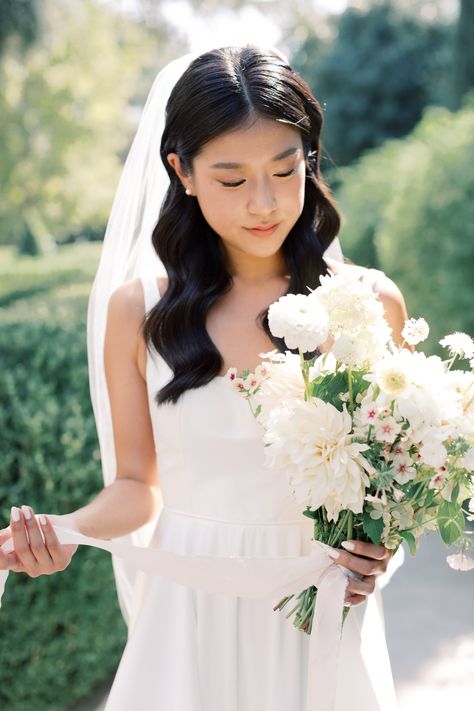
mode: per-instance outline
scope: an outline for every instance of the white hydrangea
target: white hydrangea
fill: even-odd
[[[370,467],[361,453],[367,449],[367,445],[353,442],[350,434],[352,426],[350,415],[346,411],[340,412],[332,405],[314,397],[310,402],[296,399],[292,402],[286,401],[285,406],[271,412],[264,437],[266,461],[269,466],[281,467],[287,471],[290,485],[298,503],[316,509],[324,505],[330,520],[337,521],[341,510],[349,509],[356,513],[362,513],[365,490],[369,483],[369,478],[365,470]]]
[[[288,349],[298,349],[303,353],[313,351],[327,340],[329,323],[328,315],[323,306],[310,295],[298,294],[286,294],[270,305],[268,312],[269,327],[273,335],[284,339]]]
[[[329,331],[333,341],[329,348],[338,361],[355,368],[366,368],[381,358],[386,351],[386,344],[390,339],[392,331],[384,317],[384,308],[382,303],[377,297],[370,284],[360,279],[360,274],[350,273],[322,276],[320,280],[321,285],[311,293],[323,305],[329,316]]]
[[[458,356],[463,358],[472,359],[474,356],[474,341],[468,334],[461,332],[455,332],[446,336],[438,342],[443,346],[447,348],[452,356]]]
[[[413,346],[425,340],[429,334],[429,326],[427,322],[424,318],[420,318],[416,319],[412,318],[405,321],[405,324],[401,334],[406,343]]]
[[[320,278],[320,286],[316,289],[312,293],[325,308],[329,315],[332,332],[336,335],[342,331],[350,331],[364,327],[383,318],[384,310],[383,304],[377,297],[370,284],[360,279],[360,274],[353,273],[340,273],[336,275],[325,275]]]

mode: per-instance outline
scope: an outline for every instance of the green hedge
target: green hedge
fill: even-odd
[[[459,330],[474,334],[474,185],[474,92],[461,110],[455,113],[439,108],[430,108],[412,133],[405,139],[389,142],[379,149],[366,154],[357,164],[340,172],[336,198],[342,213],[341,241],[344,251],[356,262],[381,268],[397,282],[405,296],[410,316],[425,316],[432,327],[426,350],[441,352],[438,341],[444,334]]]
[[[88,386],[86,339],[87,284],[84,288],[59,288],[36,297],[20,300],[4,311],[0,325],[0,347],[2,367],[0,371],[0,524],[8,525],[11,505],[30,504],[36,512],[66,513],[87,503],[102,487],[99,451]],[[57,574],[33,579],[25,574],[10,574],[0,615],[0,708],[16,711],[32,708],[36,711],[62,711],[89,693],[92,688],[115,671],[126,640],[126,629],[118,606],[110,556],[105,552],[80,546],[68,568]],[[52,271],[50,285],[57,281]]]

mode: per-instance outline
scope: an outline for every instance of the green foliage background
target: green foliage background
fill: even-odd
[[[11,505],[31,504],[35,510],[63,514],[83,505],[102,488],[99,452],[88,387],[86,341],[87,300],[101,245],[87,242],[53,248],[80,235],[91,239],[103,232],[123,160],[134,131],[134,106],[142,106],[156,70],[188,49],[182,39],[170,33],[163,18],[151,28],[144,22],[133,22],[96,0],[29,0],[21,3],[5,0],[0,5],[0,245],[11,245],[39,256],[18,258],[11,248],[0,247],[0,526],[7,525]],[[324,157],[322,167],[334,190],[342,218],[341,240],[345,253],[357,263],[384,269],[403,290],[411,316],[425,315],[432,328],[427,350],[436,351],[439,337],[456,329],[474,333],[473,301],[474,293],[474,97],[466,98],[462,109],[454,114],[441,106],[459,107],[458,100],[473,83],[474,44],[467,42],[468,24],[464,20],[456,26],[422,22],[410,3],[377,2],[363,11],[351,9],[323,25],[333,30],[325,35],[321,26],[311,25],[303,10],[281,2],[286,23],[295,22],[295,37],[306,24],[306,34],[291,59],[327,109],[323,138],[330,157]],[[115,672],[127,635],[118,606],[110,557],[102,551],[80,546],[69,567],[60,574],[32,579],[22,574],[9,577],[0,618],[0,708],[10,711],[61,711],[87,695],[95,684]],[[137,6],[158,17],[161,5],[139,0]],[[472,17],[474,0],[461,0],[462,18]],[[241,0],[212,2],[205,7],[241,6]],[[411,14],[398,13],[398,5],[411,9]]]
[[[474,278],[474,92],[466,97],[463,108],[455,113],[440,107],[430,107],[412,133],[404,139],[387,141],[382,147],[366,153],[355,164],[338,170],[336,198],[342,217],[341,241],[345,253],[355,262],[383,269],[401,288],[412,316],[425,316],[432,327],[426,350],[439,351],[437,341],[448,332],[459,330],[474,334]]]
[[[2,364],[0,371],[0,526],[8,525],[11,505],[30,504],[36,512],[66,513],[87,503],[103,487],[99,450],[89,393],[86,345],[87,299],[100,248],[99,244],[82,244],[64,247],[52,257],[14,259],[5,247],[0,250],[2,269],[0,273],[0,348]],[[98,550],[80,546],[67,569],[60,573],[35,579],[22,574],[10,574],[0,612],[0,708],[16,711],[32,708],[36,711],[62,711],[89,693],[95,684],[109,677],[115,671],[126,641],[126,629],[118,605],[110,556]]]

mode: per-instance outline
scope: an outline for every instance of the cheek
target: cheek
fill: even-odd
[[[207,222],[215,231],[219,232],[219,228],[232,222],[235,217],[235,212],[236,208],[235,203],[219,190],[207,190],[204,195],[201,193],[199,200],[199,205],[202,213]]]

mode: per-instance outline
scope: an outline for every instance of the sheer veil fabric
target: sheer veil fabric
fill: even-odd
[[[113,203],[104,238],[100,260],[88,302],[87,327],[87,342],[90,391],[100,446],[104,486],[110,485],[115,478],[116,463],[110,405],[104,371],[103,354],[108,302],[113,291],[126,281],[139,277],[147,279],[166,274],[164,267],[152,247],[151,235],[159,215],[159,211],[169,185],[169,179],[160,157],[160,145],[165,122],[165,107],[173,87],[190,63],[203,52],[187,53],[168,63],[157,75],[149,93],[136,134],[126,160]],[[120,557],[112,556],[113,565],[119,602],[124,619],[129,625],[134,607],[134,593],[138,575],[137,570]],[[160,512],[154,519],[130,534],[113,540],[140,546],[148,545]],[[337,237],[324,255],[340,261],[344,258]],[[288,61],[281,51],[270,48]]]

